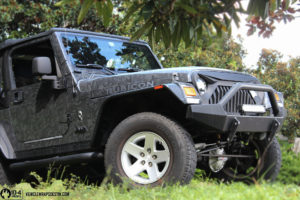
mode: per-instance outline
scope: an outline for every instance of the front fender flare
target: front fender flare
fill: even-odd
[[[166,88],[176,96],[181,102],[185,104],[187,103],[183,92],[179,85],[175,83],[170,83],[168,84],[167,84],[162,85]]]
[[[165,89],[166,88],[173,94],[184,104],[198,104],[200,103],[200,99],[198,94],[194,97],[186,97],[184,93],[182,88],[179,83],[171,83],[169,84],[164,84]],[[186,85],[190,86],[192,84],[185,84],[187,83],[183,84]]]

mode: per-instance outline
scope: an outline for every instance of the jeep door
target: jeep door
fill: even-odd
[[[61,138],[67,133],[68,129],[67,118],[66,120],[67,105],[66,90],[55,90],[52,86],[52,82],[47,80],[42,80],[40,74],[33,74],[32,69],[32,62],[33,58],[43,56],[49,57],[51,59],[53,76],[59,76],[60,72],[51,45],[50,40],[45,40],[43,41],[15,48],[10,54],[11,64],[14,80],[12,80],[12,88],[9,94],[9,104],[12,124],[19,148],[19,150],[32,149],[42,147],[53,146],[59,143]]]

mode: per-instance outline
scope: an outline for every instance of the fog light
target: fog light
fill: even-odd
[[[246,113],[264,113],[266,112],[266,108],[262,105],[255,105],[247,104],[243,104],[242,107],[242,111]]]

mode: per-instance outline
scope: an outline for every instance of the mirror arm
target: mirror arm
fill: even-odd
[[[44,75],[40,78],[43,80],[48,80],[52,81],[53,87],[53,88],[58,90],[63,89],[65,89],[65,87],[63,83],[62,79],[58,79],[58,77],[54,75]]]

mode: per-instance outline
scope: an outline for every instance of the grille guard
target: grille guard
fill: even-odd
[[[223,97],[217,104],[189,105],[186,115],[187,119],[192,119],[209,126],[219,131],[226,132],[232,132],[232,125],[236,120],[240,122],[235,128],[235,132],[273,132],[273,125],[275,121],[278,122],[278,126],[277,130],[279,130],[282,125],[284,119],[286,115],[286,110],[283,108],[279,108],[275,96],[275,91],[271,86],[259,84],[241,83],[235,83],[231,88]],[[270,101],[273,111],[273,116],[248,116],[236,114],[228,113],[225,111],[224,107],[237,92],[242,89],[246,90],[250,90],[267,92],[269,96]]]
[[[237,83],[233,85],[233,86],[223,97],[219,102],[222,106],[225,106],[229,101],[238,91],[243,89],[247,90],[251,90],[258,91],[268,92],[274,115],[275,115],[276,117],[279,112],[279,108],[275,97],[274,90],[271,86],[259,84],[251,84]]]

